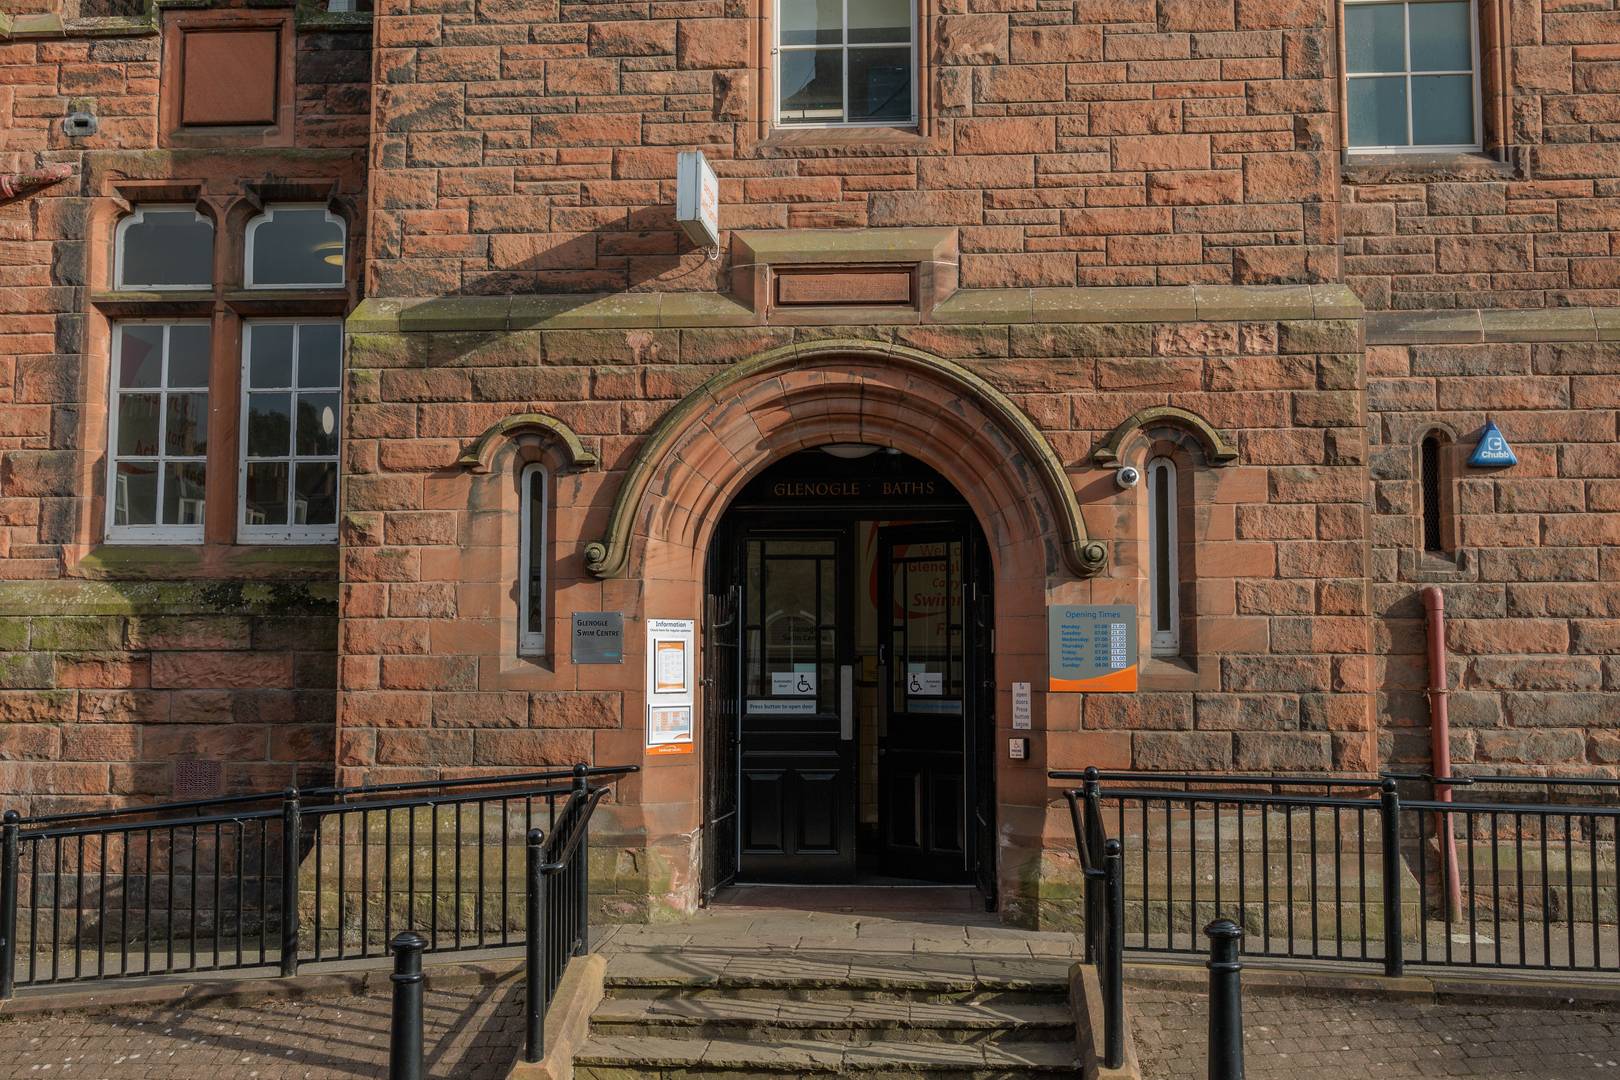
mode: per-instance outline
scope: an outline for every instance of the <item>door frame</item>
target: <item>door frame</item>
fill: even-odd
[[[856,522],[894,519],[922,526],[957,526],[964,531],[967,541],[964,577],[976,586],[972,606],[978,616],[965,612],[970,640],[965,651],[970,679],[966,742],[974,760],[964,762],[969,788],[965,822],[972,833],[966,838],[972,868],[966,880],[979,886],[988,910],[995,910],[998,849],[995,839],[999,806],[996,795],[994,652],[994,567],[982,526],[966,501],[913,504],[849,503],[784,508],[767,504],[739,502],[728,508],[713,537],[706,565],[706,596],[736,585],[740,591],[736,632],[741,635],[746,622],[742,607],[746,602],[745,537],[773,533],[780,535],[842,529],[848,538],[847,557],[841,557],[840,588],[847,588],[846,611],[854,611]],[[731,845],[733,868],[742,865],[741,730],[744,705],[743,641],[738,641],[736,684],[727,689],[704,683],[704,693],[725,692],[734,695],[735,707],[729,712],[734,729],[725,740],[705,735],[705,748],[728,746],[731,754],[733,822],[725,837],[713,836],[707,812],[703,819],[704,843],[722,842]],[[703,774],[704,807],[726,804],[725,796],[709,790],[726,772],[704,763]],[[853,717],[855,804],[850,820],[856,825],[858,845],[860,710]],[[853,630],[839,635],[837,670],[853,660]],[[733,881],[708,881],[711,862],[704,859],[701,895],[706,899]],[[805,528],[806,517],[813,514],[816,525]],[[705,722],[716,713],[705,707]]]

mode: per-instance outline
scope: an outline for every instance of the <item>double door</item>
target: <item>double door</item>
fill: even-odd
[[[734,783],[735,805],[727,806],[729,791],[711,786],[710,826],[734,827],[735,851],[712,862],[748,882],[830,883],[855,881],[862,870],[881,879],[965,881],[993,863],[993,804],[978,718],[989,714],[988,576],[967,522],[879,528],[869,577],[858,570],[856,524],[820,530],[743,530],[733,551],[736,607],[734,665],[735,695],[725,708],[710,707],[711,721],[733,733],[711,741],[711,754],[735,756],[710,768],[721,784]],[[868,641],[856,642],[857,600],[867,600]],[[876,829],[860,829],[862,802],[877,810]],[[709,843],[723,850],[731,837],[710,832]],[[710,684],[710,694],[726,694],[728,687]]]

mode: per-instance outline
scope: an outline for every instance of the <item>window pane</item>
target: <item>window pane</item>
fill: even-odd
[[[827,122],[842,120],[842,50],[815,50],[781,53],[781,117],[784,121]]]
[[[286,525],[288,465],[283,462],[268,463],[249,463],[246,470],[246,482],[244,494],[246,509],[244,520],[247,525]]]
[[[545,527],[545,473],[538,468],[528,472],[528,484],[525,496],[527,519],[528,563],[525,568],[526,580],[524,584],[525,604],[524,633],[543,636],[545,625],[544,621]]]
[[[1349,122],[1350,142],[1351,146],[1391,146],[1408,144],[1406,90],[1405,77],[1359,78],[1349,80]]]
[[[171,387],[208,387],[212,328],[208,324],[186,323],[173,325],[169,329],[169,369],[167,385]]]
[[[141,324],[119,326],[120,342],[119,386],[123,388],[156,387],[160,385],[162,376],[161,365],[163,327],[159,325]]]
[[[1345,26],[1348,72],[1402,72],[1406,70],[1404,13],[1402,4],[1356,4],[1345,6]]]
[[[250,358],[249,387],[256,388],[290,387],[292,383],[292,356],[294,329],[293,324],[271,323],[255,323],[249,328]]]
[[[204,456],[207,451],[208,393],[170,393],[167,399],[167,412],[165,434],[165,455],[170,456]]]
[[[298,409],[295,453],[299,455],[337,455],[337,430],[338,398],[337,393],[304,393],[298,395]]]
[[[200,462],[170,463],[165,467],[163,500],[164,504],[163,525],[201,525],[204,517],[204,495],[205,465]]]
[[[152,456],[158,453],[159,434],[160,394],[122,394],[118,401],[118,427],[116,452],[118,456]]]
[[[247,453],[249,457],[284,457],[289,454],[291,443],[291,395],[286,393],[253,393],[248,396]]]
[[[1411,71],[1471,71],[1473,67],[1469,5],[1465,2],[1441,2],[1437,3],[1413,3],[1409,7]]]
[[[1171,557],[1169,521],[1171,513],[1169,475],[1165,469],[1153,469],[1152,474],[1152,547],[1153,629],[1158,632],[1171,630],[1171,598],[1169,572]]]
[[[786,45],[841,44],[842,0],[782,0],[780,7],[781,18],[780,43]]]
[[[151,525],[156,523],[157,488],[157,464],[149,462],[119,462],[114,479],[114,525]]]
[[[336,323],[307,323],[299,327],[299,353],[298,386],[314,388],[339,386],[341,348],[341,326]]]
[[[204,286],[212,284],[212,255],[213,227],[210,221],[189,208],[168,210],[143,209],[139,212],[140,220],[132,222],[121,231],[122,273],[119,285],[125,287]]]
[[[849,43],[909,43],[911,39],[910,27],[911,19],[909,0],[868,0],[868,2],[851,2],[849,9]]]
[[[849,119],[853,121],[866,120],[908,121],[911,117],[911,49],[907,48],[874,48],[850,49],[849,54]]]
[[[1475,141],[1473,111],[1473,79],[1471,75],[1453,76],[1413,76],[1412,85],[1415,106],[1413,116],[1413,143],[1417,145],[1472,145]]]
[[[342,225],[330,220],[324,208],[284,208],[274,208],[252,229],[253,247],[250,281],[256,286],[341,285],[344,279],[344,237]]]
[[[303,462],[296,466],[295,523],[309,525],[334,525],[336,519],[337,462]]]

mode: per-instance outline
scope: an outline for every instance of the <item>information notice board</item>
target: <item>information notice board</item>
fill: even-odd
[[[1049,624],[1048,656],[1049,660],[1049,692],[1135,692],[1138,688],[1138,658],[1136,605],[1114,605],[1056,605],[1048,608]]]
[[[646,746],[648,755],[691,754],[694,749],[694,725],[695,621],[680,619],[647,619],[647,666],[646,679],[647,721]]]

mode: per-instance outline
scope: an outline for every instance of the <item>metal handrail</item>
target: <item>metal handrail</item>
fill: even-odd
[[[297,974],[300,962],[344,961],[384,955],[391,929],[424,929],[430,952],[521,944],[509,912],[508,866],[524,856],[524,832],[540,822],[555,832],[553,870],[575,869],[570,913],[580,920],[575,942],[582,941],[588,884],[584,851],[591,814],[610,790],[607,784],[639,771],[638,766],[579,766],[566,770],[328,789],[351,798],[308,806],[297,789],[286,789],[277,808],[232,809],[273,795],[237,796],[22,820],[14,810],[0,815],[0,1001],[17,988],[197,972],[277,967],[284,976]],[[219,811],[142,817],[169,811]]]
[[[1099,825],[1129,844],[1125,878],[1132,883],[1130,948],[1150,952],[1192,953],[1196,927],[1209,918],[1234,917],[1251,935],[1253,955],[1382,965],[1387,975],[1400,975],[1406,963],[1620,975],[1619,880],[1611,873],[1620,844],[1620,808],[1602,790],[1620,779],[1482,774],[1466,778],[1395,774],[1383,777],[1375,799],[1358,790],[1329,795],[1299,789],[1322,785],[1321,776],[1238,777],[1252,785],[1277,785],[1274,791],[1174,787],[1181,782],[1218,785],[1224,778],[1209,774],[1087,771],[1085,822],[1073,791],[1067,792],[1084,869],[1095,865]],[[1572,781],[1597,797],[1544,797],[1533,789]],[[1400,781],[1427,781],[1429,799],[1402,799]],[[1520,786],[1491,791],[1498,780]],[[1449,849],[1467,852],[1454,862]]]
[[[36,825],[160,813],[285,799],[295,797],[305,800],[316,798],[345,799],[350,796],[399,791],[477,787],[501,784],[525,784],[558,781],[571,782],[576,772],[571,768],[526,773],[346,786],[327,786],[304,789],[290,787],[274,791],[159,803],[128,807],[68,812],[46,815],[18,816],[19,825]],[[587,777],[618,777],[639,771],[639,766],[586,766]]]

